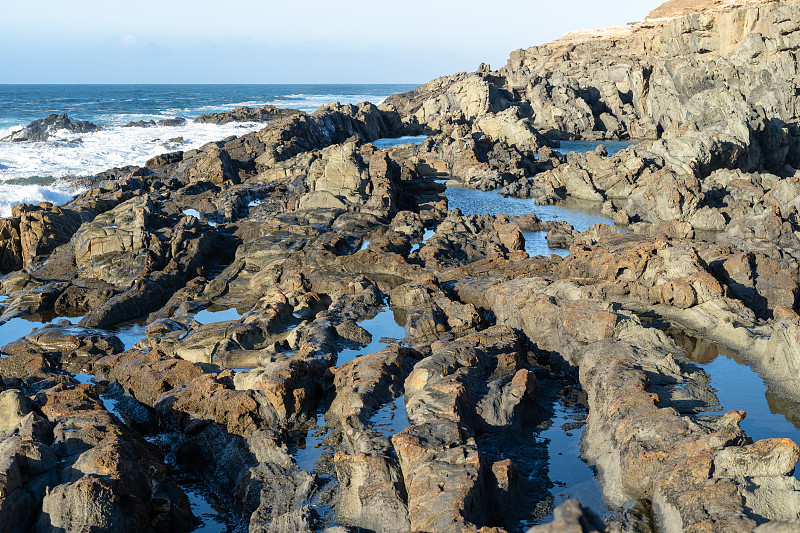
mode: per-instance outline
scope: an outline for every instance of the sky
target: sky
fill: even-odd
[[[556,0],[455,1],[407,0],[391,3],[377,1],[267,0],[139,0],[132,2],[88,0],[0,0],[0,83],[422,83],[439,76],[462,71],[475,71],[483,61],[496,69],[504,65],[511,51],[549,42],[570,31],[626,24],[641,20],[664,0]]]

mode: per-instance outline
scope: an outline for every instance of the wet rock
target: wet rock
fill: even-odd
[[[216,251],[217,231],[200,223],[195,217],[168,215],[149,197],[144,195],[125,202],[85,224],[76,232],[71,241],[79,277],[86,279],[101,279],[114,285],[120,292],[84,317],[82,324],[91,327],[116,323],[135,318],[161,307],[175,291],[200,273],[208,259]]]
[[[382,404],[392,400],[402,394],[403,383],[420,355],[412,350],[396,346],[392,346],[373,354],[362,355],[336,368],[334,375],[335,397],[326,413],[326,417],[329,422],[341,424],[344,432],[344,437],[349,449],[361,452],[371,451],[373,447],[364,433],[369,427],[369,416]]]
[[[53,137],[58,131],[65,130],[71,133],[87,133],[99,131],[99,127],[87,121],[73,121],[65,114],[60,115],[52,114],[46,118],[35,120],[22,129],[14,132],[0,140],[5,141],[19,142],[26,141],[46,141]]]
[[[3,351],[11,358],[16,359],[28,360],[40,358],[48,360],[54,367],[77,373],[90,373],[93,363],[98,359],[107,355],[119,353],[124,350],[124,345],[117,337],[105,332],[68,325],[46,325],[45,327],[36,329],[26,336],[3,347]]]
[[[75,280],[60,294],[53,304],[53,309],[58,316],[71,316],[82,315],[100,307],[117,294],[117,290],[112,286],[101,280],[91,279],[85,280]]]
[[[498,138],[494,138],[480,131],[475,134],[467,124],[457,120],[444,126],[442,133],[429,138],[417,148],[418,169],[429,175],[440,173],[429,169],[441,168],[443,172],[462,182],[469,187],[484,190],[491,190],[499,188],[526,177],[534,173],[536,143],[536,133],[529,125],[523,128],[527,133],[527,143],[521,146],[509,144],[502,138],[509,138],[497,128],[503,127],[493,118],[491,122]]]
[[[408,495],[408,514],[412,529],[444,530],[456,523],[463,528],[478,528],[488,524],[491,490],[488,481],[492,476],[491,467],[480,452],[472,436],[474,429],[494,421],[487,408],[490,400],[481,405],[481,398],[492,398],[493,381],[506,379],[520,371],[518,337],[507,328],[493,328],[473,337],[463,337],[454,343],[434,343],[432,354],[418,363],[405,382],[406,405],[411,426],[393,437],[392,442],[399,459]],[[530,389],[519,396],[530,401],[535,393]],[[526,379],[526,387],[535,385]]]
[[[285,117],[303,113],[294,109],[283,109],[270,105],[266,105],[260,108],[254,107],[239,107],[229,111],[214,113],[208,113],[199,115],[194,121],[198,123],[225,124],[232,122],[266,122],[273,119]]]
[[[17,434],[0,442],[0,464],[4,474],[0,507],[4,531],[60,529],[74,531],[87,527],[113,528],[122,531],[163,530],[190,531],[194,526],[187,498],[166,473],[166,467],[152,447],[138,436],[120,425],[103,407],[92,385],[76,385],[74,381],[38,391],[35,400],[36,408],[49,419],[44,420],[34,413],[25,416]],[[167,514],[155,514],[155,501]]]
[[[791,308],[795,307],[798,294],[798,287],[790,271],[784,269],[775,261],[761,254],[741,253],[729,257],[720,263],[719,268],[733,295],[740,299],[760,317],[768,316],[776,306],[780,305]]]
[[[186,125],[186,119],[181,117],[175,117],[169,119],[153,120],[143,121],[145,120],[131,121],[121,127],[154,127],[159,126],[174,127]]]
[[[587,393],[590,410],[584,441],[588,456],[600,469],[607,500],[620,505],[630,498],[653,497],[654,511],[665,528],[690,523],[697,527],[745,529],[754,527],[755,522],[745,514],[741,494],[747,490],[722,470],[711,468],[713,454],[725,449],[722,458],[747,457],[744,436],[738,426],[744,412],[730,412],[713,421],[701,421],[680,415],[666,390],[657,387],[651,376],[673,375],[678,382],[686,379],[667,355],[672,348],[658,334],[629,322],[625,315],[608,308],[604,311],[609,319],[602,335],[588,334],[586,323],[599,324],[599,317],[569,324],[563,310],[569,306],[589,311],[598,304],[590,301],[560,301],[558,294],[569,295],[572,289],[553,283],[545,306],[519,291],[522,285],[518,280],[504,283],[515,288],[506,293],[485,285],[475,293],[468,282],[457,288],[462,300],[475,302],[479,299],[495,313],[498,323],[519,327],[542,349],[557,353],[579,367],[580,379]],[[792,502],[797,492],[784,467],[778,467],[773,474],[777,479],[764,485],[765,499],[777,503],[775,508],[760,507],[752,512],[764,519],[794,519],[777,502]],[[517,298],[525,310],[509,311],[504,307]],[[556,318],[549,330],[534,319]],[[794,447],[787,447],[786,455],[787,464],[794,461]],[[560,328],[557,334],[552,332],[552,326]],[[757,502],[759,496],[746,496]],[[687,493],[687,487],[697,487]]]
[[[438,227],[435,235],[421,247],[418,253],[420,259],[427,268],[442,268],[461,265],[496,255],[505,256],[511,253],[524,250],[525,241],[519,226],[508,217],[503,215],[496,217],[485,215],[463,215],[456,211],[451,211]]]
[[[81,216],[73,211],[54,206],[48,202],[43,202],[37,205],[19,204],[13,207],[11,217],[3,220],[0,234],[3,238],[0,243],[4,255],[5,273],[21,268],[32,269],[43,258],[51,253],[59,246],[68,242],[82,222]]]
[[[486,502],[488,495],[484,492],[485,480],[485,465],[474,443],[463,443],[456,424],[447,420],[435,424],[415,425],[395,436],[392,440],[399,458],[408,495],[408,514],[412,529],[443,531],[455,526],[463,530],[485,524],[487,517],[487,508],[479,502]]]
[[[341,524],[363,528],[386,533],[406,531],[410,530],[407,507],[404,502],[404,488],[401,475],[397,466],[393,468],[385,458],[364,454],[349,455],[339,451],[334,459],[339,486],[339,494],[336,506],[337,520]]]
[[[221,185],[227,182],[236,184],[239,180],[238,170],[228,151],[214,143],[209,143],[197,150],[183,153],[181,162],[176,167],[173,175],[179,179],[190,184],[198,182],[209,182],[215,185]]]
[[[154,350],[146,354],[126,352],[105,357],[97,361],[94,366],[96,374],[106,379],[116,381],[126,390],[131,391],[139,401],[149,406],[153,407],[164,393],[170,392],[184,387],[195,378],[203,374],[202,370],[190,362],[175,358],[167,358]]]

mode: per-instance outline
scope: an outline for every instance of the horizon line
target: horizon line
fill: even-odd
[[[142,86],[165,85],[218,85],[222,86],[227,85],[288,85],[388,85],[420,85],[428,82],[382,82],[378,83],[366,82],[360,82],[356,83],[348,82],[302,82],[294,83],[290,82],[270,83],[226,83],[216,82],[212,83],[180,82],[150,82],[146,83],[112,82],[74,82],[70,83],[54,82],[21,82],[17,83],[0,83],[0,86],[46,85],[137,85]]]

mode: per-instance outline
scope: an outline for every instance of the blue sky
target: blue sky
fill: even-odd
[[[121,3],[95,0],[0,1],[0,83],[421,83],[445,74],[475,70],[482,61],[498,68],[504,64],[510,51],[548,42],[569,31],[623,24],[641,19],[663,0],[633,2],[617,0],[506,1],[502,2],[407,0],[393,3],[351,0],[335,2],[314,0],[276,1],[141,0]]]

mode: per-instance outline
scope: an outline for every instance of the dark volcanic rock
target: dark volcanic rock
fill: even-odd
[[[87,121],[73,121],[65,114],[60,115],[52,114],[46,118],[37,120],[32,122],[22,130],[16,131],[0,140],[5,141],[19,142],[24,141],[45,141],[51,138],[57,131],[66,130],[71,133],[86,133],[99,131],[100,127]]]

